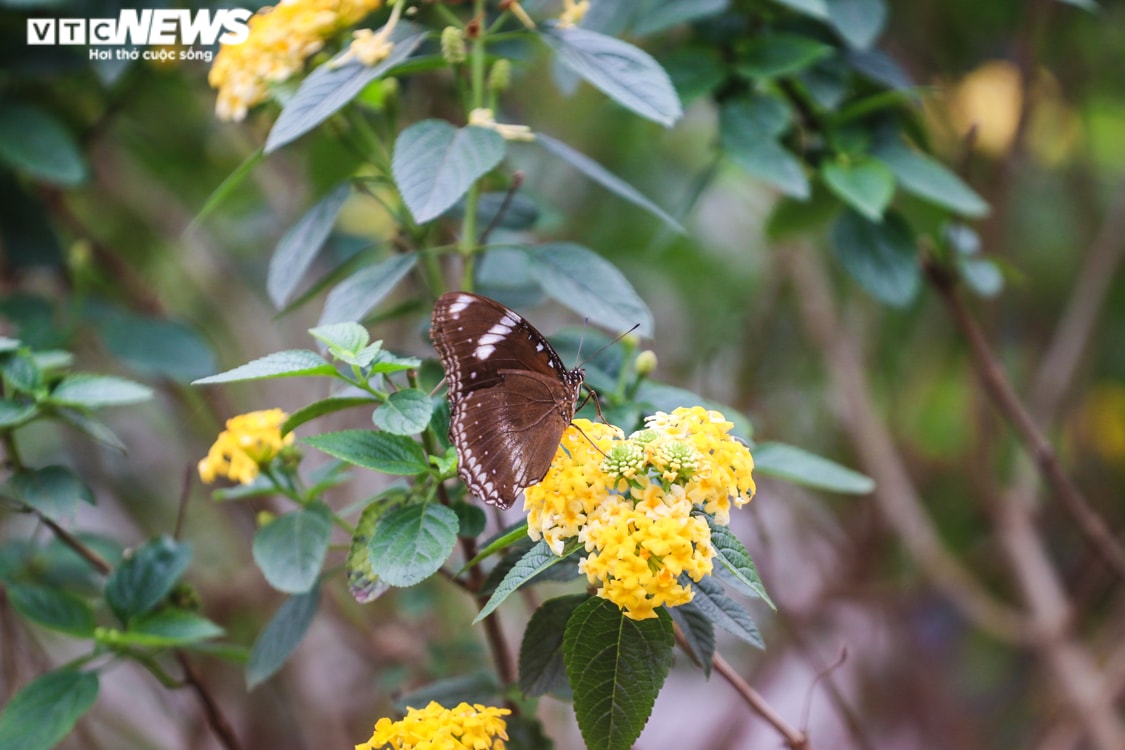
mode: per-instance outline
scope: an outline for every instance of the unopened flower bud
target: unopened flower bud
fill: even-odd
[[[454,65],[463,63],[466,59],[467,55],[464,37],[460,29],[453,26],[448,26],[443,29],[441,36],[441,47],[443,58],[449,63]]]
[[[634,362],[635,371],[638,377],[646,377],[652,373],[657,367],[657,358],[655,354],[652,350],[644,350],[637,355]]]
[[[256,522],[259,528],[265,527],[274,521],[276,517],[275,513],[265,510],[257,512],[256,518]]]
[[[494,63],[490,71],[488,82],[488,87],[491,91],[500,92],[505,91],[508,87],[510,83],[511,71],[511,65],[509,60],[503,58]]]

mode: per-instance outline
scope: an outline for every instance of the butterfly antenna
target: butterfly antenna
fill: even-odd
[[[611,341],[596,351],[584,360],[579,361],[576,367],[580,367],[596,357],[601,353],[620,341],[626,336],[639,328],[641,324],[637,323],[626,332],[620,334]],[[581,351],[581,340],[580,338],[579,351],[579,358]]]

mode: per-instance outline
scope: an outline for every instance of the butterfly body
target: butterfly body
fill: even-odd
[[[434,307],[431,335],[446,373],[451,409],[450,438],[459,456],[459,474],[471,490],[488,503],[507,509],[523,489],[541,481],[549,468],[563,434],[573,418],[585,374],[580,368],[567,369],[548,340],[521,316],[496,301],[466,292],[450,292],[441,296]]]

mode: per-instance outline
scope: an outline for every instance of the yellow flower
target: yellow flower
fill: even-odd
[[[564,0],[564,9],[557,23],[558,28],[570,28],[575,26],[582,20],[589,8],[589,0],[580,0],[578,3],[573,0]]]
[[[293,432],[281,437],[281,426],[289,416],[279,408],[240,415],[228,420],[224,431],[220,434],[204,459],[199,462],[198,469],[203,483],[212,483],[219,475],[244,484],[250,484],[258,476],[261,467],[269,463],[284,447],[292,444],[295,438]]]
[[[371,740],[355,746],[355,750],[381,750],[386,747],[395,750],[504,750],[504,740],[508,739],[505,722],[501,717],[510,714],[510,710],[475,704],[462,703],[451,710],[432,701],[423,709],[408,708],[406,717],[396,722],[381,717],[375,725]]]
[[[222,45],[212,65],[208,78],[210,85],[219,90],[215,113],[220,119],[241,121],[250,108],[268,97],[268,85],[284,81],[302,68],[306,59],[320,50],[328,37],[357,22],[382,5],[382,0],[283,0],[277,6],[261,8],[249,21],[249,35],[243,42],[233,45]]]
[[[535,540],[544,539],[555,554],[562,554],[568,539],[578,538],[587,552],[579,567],[591,583],[599,583],[598,595],[617,603],[631,619],[654,618],[656,607],[681,605],[691,600],[693,592],[681,579],[682,574],[695,581],[710,573],[714,554],[707,520],[695,511],[702,509],[721,525],[728,525],[730,509],[747,503],[754,494],[753,460],[747,446],[728,433],[733,425],[717,412],[697,407],[677,409],[670,414],[658,413],[646,420],[646,428],[626,438],[612,426],[577,419],[565,434],[545,479],[525,492],[529,536]]]

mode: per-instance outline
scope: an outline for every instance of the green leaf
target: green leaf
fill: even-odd
[[[894,195],[895,180],[892,172],[887,166],[872,158],[862,157],[843,161],[827,161],[822,165],[821,174],[826,184],[835,194],[861,214],[871,220],[877,222],[881,220],[884,212]]]
[[[78,146],[70,132],[52,115],[36,107],[16,102],[5,102],[0,111],[0,158],[16,169],[27,173],[35,179],[67,186],[75,185],[85,180],[87,173],[86,165]]]
[[[198,385],[272,378],[323,375],[336,375],[336,368],[316,353],[306,350],[287,350],[270,354],[230,370],[194,381],[192,385]]]
[[[94,506],[95,499],[91,491],[72,470],[66,467],[54,465],[35,470],[23,470],[15,474],[10,481],[12,488],[20,500],[54,521],[65,522],[72,520],[80,501]]]
[[[719,561],[732,575],[736,579],[776,611],[776,606],[768,595],[749,553],[741,542],[727,527],[718,525],[708,518],[708,522],[711,530],[711,542]]]
[[[696,664],[702,668],[706,676],[710,676],[715,649],[715,638],[713,624],[700,610],[689,602],[683,605],[667,608],[674,623],[678,626],[686,641],[688,646],[686,650],[689,656]]]
[[[22,402],[6,400],[0,400],[0,428],[10,428],[18,426],[28,421],[39,412],[37,405],[32,402]]]
[[[978,295],[986,298],[996,296],[1003,288],[1004,279],[1003,274],[995,262],[986,258],[973,258],[957,257],[958,268],[962,278],[968,287]]]
[[[685,585],[691,584],[695,592],[691,604],[700,610],[710,621],[749,644],[764,650],[765,646],[756,625],[747,611],[724,593],[720,584],[711,576],[704,576],[699,582],[693,582],[685,576],[681,576],[681,582]]]
[[[806,200],[786,198],[776,203],[766,225],[766,234],[769,239],[776,242],[811,233],[820,229],[834,218],[840,210],[840,202],[818,183]]]
[[[814,18],[822,20],[827,20],[829,13],[828,0],[773,0],[778,4],[789,8]]]
[[[247,156],[212,192],[208,197],[202,207],[189,224],[184,234],[191,235],[243,182],[252,172],[264,157],[264,150],[260,148]]]
[[[883,0],[827,0],[829,21],[847,43],[854,48],[867,49],[873,44],[883,30],[888,16],[887,7]]]
[[[989,206],[978,194],[955,174],[939,162],[901,143],[893,143],[876,148],[874,153],[882,161],[887,164],[904,190],[932,203],[948,208],[964,216],[981,217],[989,213]]]
[[[479,195],[477,207],[477,227],[487,227],[495,221],[498,228],[516,230],[530,229],[536,224],[540,217],[539,205],[532,199],[519,193],[499,192],[486,192]],[[447,214],[452,218],[462,218],[465,213],[465,201],[461,200]]]
[[[737,70],[740,74],[752,78],[763,77],[767,78],[778,77],[794,74],[810,66],[833,53],[831,46],[811,38],[794,34],[770,32],[758,35],[743,47]]]
[[[80,717],[88,711],[96,699],[99,691],[99,681],[97,673],[63,669],[43,675],[25,686],[13,695],[0,716],[0,747],[12,750],[50,750],[69,734]]]
[[[98,442],[122,453],[126,453],[126,447],[111,429],[102,422],[76,410],[63,408],[54,410],[52,416],[74,427]]]
[[[781,98],[766,94],[750,93],[723,101],[720,113],[720,131],[721,143],[724,150],[741,150],[751,148],[764,140],[773,140],[787,132],[792,122],[792,114],[786,102]]]
[[[154,392],[146,386],[119,377],[87,374],[76,374],[65,377],[52,391],[48,400],[53,403],[92,409],[108,406],[137,403],[151,399]]]
[[[855,212],[847,211],[838,218],[833,227],[832,238],[837,257],[847,272],[875,298],[889,305],[903,307],[909,304],[917,294],[921,280],[915,240],[911,228],[901,217],[893,213],[887,215],[882,223],[874,223]]]
[[[382,373],[384,374],[419,368],[423,364],[421,360],[415,357],[400,357],[392,354],[384,350],[379,352],[374,361],[370,366],[370,372],[373,374]]]
[[[783,193],[803,200],[810,195],[810,187],[801,162],[781,144],[772,140],[766,140],[756,144],[738,144],[727,152],[734,162],[752,176],[763,181],[779,190]]]
[[[428,425],[433,411],[433,405],[429,396],[421,390],[410,388],[391,393],[385,403],[374,412],[372,417],[375,426],[386,432],[399,435],[412,435],[424,431]]]
[[[587,177],[621,198],[643,209],[664,222],[671,228],[682,234],[686,232],[678,221],[632,186],[603,167],[592,159],[559,140],[537,132],[536,143],[551,153],[565,161]]]
[[[94,631],[95,623],[93,609],[86,601],[74,595],[56,588],[35,585],[9,584],[7,588],[7,596],[12,605],[21,615],[43,627],[77,637],[91,637]]]
[[[390,257],[377,264],[360,270],[335,286],[327,296],[324,308],[318,322],[321,326],[340,322],[361,320],[380,303],[413,268],[418,258],[417,252]]]
[[[683,46],[662,57],[663,64],[678,94],[685,103],[712,91],[726,79],[725,64],[718,50],[710,47],[692,46]]]
[[[329,510],[321,505],[299,510],[281,516],[258,529],[254,536],[252,548],[254,560],[271,586],[283,592],[294,594],[307,592],[315,585],[326,555],[332,528],[332,523]]]
[[[273,616],[252,647],[246,669],[247,689],[252,689],[276,673],[295,650],[311,625],[319,605],[320,587],[315,585],[309,592],[288,598]]]
[[[26,352],[19,352],[13,356],[5,357],[0,368],[5,383],[14,390],[32,394],[41,389],[43,382],[42,373],[31,354]]]
[[[670,128],[682,115],[682,106],[667,74],[653,58],[642,50],[617,38],[586,29],[574,27],[570,28],[547,27],[541,37],[555,52],[560,62],[623,106],[642,116]]]
[[[315,338],[327,345],[330,356],[339,361],[360,367],[367,367],[381,350],[382,340],[377,341],[369,346],[370,336],[366,328],[356,322],[342,322],[309,329],[309,333]]]
[[[372,567],[369,554],[368,547],[378,521],[386,512],[404,499],[405,495],[400,491],[391,497],[375,501],[364,510],[356,526],[345,565],[346,578],[349,591],[357,602],[361,604],[369,603],[383,594],[391,585],[380,579]]]
[[[370,67],[355,60],[335,67],[330,63],[320,65],[305,79],[291,99],[287,102],[267,138],[264,151],[268,154],[296,139],[324,121],[348,103],[370,83],[382,77],[407,60],[425,38],[425,33],[415,33],[418,27],[402,22],[389,37],[396,44],[386,59]]]
[[[282,435],[287,434],[304,424],[323,415],[359,406],[375,407],[379,403],[370,397],[333,397],[318,401],[291,414],[282,426]]]
[[[428,471],[429,465],[421,446],[409,437],[370,430],[345,430],[337,432],[311,436],[304,439],[305,443],[341,460],[366,468],[393,475],[412,476]]]
[[[563,642],[566,625],[576,608],[591,597],[584,593],[560,597],[546,601],[533,614],[524,632],[519,657],[519,686],[526,697],[535,697],[551,693],[563,700],[571,700],[573,696],[567,679],[563,655]]]
[[[197,330],[180,321],[116,312],[94,319],[99,337],[111,354],[133,370],[149,376],[168,377],[180,382],[187,382],[213,371],[216,367],[214,351]]]
[[[640,12],[630,31],[634,35],[639,37],[657,33],[682,23],[686,23],[702,18],[716,15],[726,10],[730,4],[730,0],[649,0],[641,5]]]
[[[474,625],[490,614],[512,593],[522,585],[550,567],[568,558],[583,546],[573,539],[564,548],[562,555],[555,555],[544,539],[540,540],[509,570],[485,605],[473,620]]]
[[[1095,13],[1101,11],[1101,6],[1094,0],[1058,0],[1061,2]]]
[[[611,330],[625,331],[639,324],[638,335],[653,336],[653,315],[626,278],[615,266],[587,248],[573,243],[550,243],[528,248],[531,272],[549,295],[581,315],[588,316],[590,320]]]
[[[806,486],[847,494],[868,494],[874,489],[875,483],[870,477],[796,447],[780,443],[764,443],[756,446],[752,452],[755,472]]]
[[[629,750],[644,728],[671,665],[674,640],[672,621],[666,611],[658,609],[656,619],[631,620],[613,603],[598,597],[592,597],[578,606],[567,624],[563,646],[565,667],[574,696],[574,710],[586,746],[603,750]]]
[[[277,308],[282,308],[288,302],[303,276],[327,239],[338,214],[351,193],[351,183],[346,181],[338,185],[303,215],[301,219],[288,230],[279,242],[270,260],[267,281],[267,289],[271,300]]]
[[[392,165],[393,176],[403,199],[417,223],[422,224],[435,219],[453,206],[479,178],[491,171],[504,157],[506,146],[504,138],[495,130],[474,126],[458,128],[443,120],[430,119],[413,124],[400,133],[395,143]]]
[[[484,532],[488,519],[483,509],[478,505],[461,500],[451,503],[449,507],[455,512],[458,518],[458,536],[465,538],[475,538]]]
[[[179,647],[219,637],[224,634],[224,630],[212,621],[192,612],[169,608],[148,614],[135,620],[120,637],[122,642],[135,646],[153,648]]]
[[[379,518],[368,546],[371,568],[377,576],[390,585],[400,587],[412,586],[424,580],[438,570],[452,552],[456,543],[458,524],[456,513],[441,504],[431,502],[406,505],[394,508]]]
[[[122,623],[128,623],[132,618],[147,613],[164,599],[188,567],[191,557],[190,545],[177,542],[166,536],[161,536],[146,543],[113,570],[105,584],[105,598],[111,609]]]

